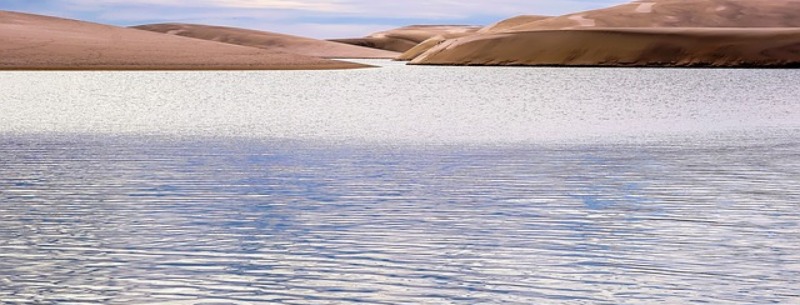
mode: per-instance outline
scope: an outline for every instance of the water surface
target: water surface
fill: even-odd
[[[298,72],[128,72],[0,73],[0,296],[1,304],[685,304],[800,304],[800,103],[794,70],[505,69],[443,69],[391,66],[382,70]]]
[[[532,143],[626,138],[659,140],[664,135],[752,131],[800,127],[800,107],[797,96],[800,70],[650,69],[597,69],[438,67],[405,66],[377,61],[388,66],[381,69],[337,71],[131,72],[9,72],[0,74],[0,132],[25,133],[67,133],[244,137],[300,139],[351,143],[355,141],[452,144],[457,143]]]

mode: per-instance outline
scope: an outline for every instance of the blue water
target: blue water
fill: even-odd
[[[0,298],[3,304],[709,304],[796,304],[800,299],[800,142],[794,133],[754,139],[714,138],[672,140],[649,144],[467,145],[420,146],[378,145],[324,145],[303,141],[202,138],[187,139],[97,135],[6,135],[0,139]]]
[[[639,305],[686,304],[800,304],[800,85],[800,70],[527,68],[423,67],[369,60],[383,68],[339,71],[0,72],[0,305],[46,305],[409,304]]]

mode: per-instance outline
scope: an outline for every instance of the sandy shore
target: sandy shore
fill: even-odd
[[[267,50],[325,58],[352,58],[385,59],[395,58],[400,53],[340,43],[269,32],[237,28],[216,26],[187,24],[155,24],[132,27],[132,28],[193,38],[259,48]]]
[[[285,70],[308,69],[342,69],[367,67],[359,64],[324,59],[301,55],[283,53],[176,36],[66,19],[4,11],[0,11],[0,70]]]
[[[655,29],[635,28],[597,28],[582,30],[550,30],[510,33],[476,35],[445,41],[414,59],[411,64],[448,65],[508,65],[563,66],[699,67],[800,67],[800,28],[764,28],[760,29],[716,28],[659,28]]]

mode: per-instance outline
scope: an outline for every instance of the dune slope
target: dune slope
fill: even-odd
[[[187,24],[154,24],[132,27],[138,29],[161,33],[246,46],[281,52],[326,58],[395,58],[399,53],[375,49],[328,41],[262,31],[228,27]]]
[[[608,8],[549,18],[521,16],[502,21],[468,37],[436,42],[435,46],[414,56],[413,64],[504,65],[578,65],[601,66],[645,66],[782,67],[796,66],[798,60],[797,45],[800,26],[800,0],[641,0]]]
[[[507,19],[503,20],[491,25],[484,27],[476,33],[488,33],[501,32],[523,25],[539,21],[548,19],[553,18],[552,16],[532,15],[520,15]]]
[[[332,41],[398,52],[406,52],[426,40],[439,35],[447,37],[458,37],[474,33],[482,28],[478,26],[454,25],[413,25],[375,33],[363,38],[343,39],[336,39]]]
[[[800,29],[791,28],[777,29],[751,29],[673,28],[643,29],[600,28],[573,30],[549,30],[472,36],[446,41],[413,60],[411,64],[458,65],[523,65],[546,66],[594,66],[703,67],[800,67]]]
[[[414,59],[440,44],[448,40],[445,36],[439,35],[430,38],[418,44],[412,48],[403,53],[399,56],[395,58],[395,60],[402,61],[410,61]]]
[[[254,70],[277,69],[340,69],[365,67],[361,65],[306,56],[274,52],[253,48],[162,34],[66,19],[4,11],[0,11],[0,70],[101,70],[234,70],[245,69]]]
[[[508,31],[523,31],[547,29],[584,28],[601,27],[800,27],[800,0],[645,0],[641,0],[617,6],[522,23],[505,29]]]

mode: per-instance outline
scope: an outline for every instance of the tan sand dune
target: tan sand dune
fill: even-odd
[[[448,33],[431,37],[419,43],[412,48],[404,52],[400,55],[395,58],[395,60],[402,61],[408,61],[412,60],[423,53],[441,43],[447,40],[471,35],[475,34],[476,32],[469,31],[471,32],[458,32]]]
[[[534,22],[548,19],[553,18],[552,16],[532,15],[522,15],[503,20],[494,24],[484,27],[476,33],[488,33],[501,32],[522,25]]]
[[[423,54],[429,50],[444,42],[451,38],[446,37],[441,35],[437,35],[426,40],[418,44],[412,48],[395,58],[395,60],[402,61],[410,61]]]
[[[363,38],[345,39],[334,39],[332,41],[379,49],[388,50],[398,52],[405,52],[413,48],[427,39],[440,35],[450,37],[458,37],[474,33],[481,29],[481,26],[453,25],[413,25],[375,33]]]
[[[138,29],[214,41],[259,48],[268,50],[326,58],[395,58],[399,53],[322,40],[268,32],[238,28],[189,24],[154,24],[132,27]]]
[[[760,29],[748,28],[599,28],[595,29],[553,30],[477,35],[445,41],[413,60],[411,64],[456,65],[523,65],[546,66],[662,66],[713,67],[800,67],[800,28],[764,28]]]
[[[608,8],[583,12],[523,23],[515,26],[506,28],[506,31],[525,31],[547,29],[561,29],[591,27],[800,27],[800,0],[642,0]]]
[[[800,27],[800,0],[642,0],[603,9],[594,10],[550,18],[543,16],[519,16],[504,20],[481,30],[475,33],[479,35],[487,34],[559,29],[623,28],[636,27],[656,28],[663,27]],[[411,60],[423,54],[432,47],[442,43],[441,39],[430,41],[400,56],[404,60]]]
[[[362,65],[299,55],[268,51],[260,49],[162,34],[66,19],[4,11],[0,11],[0,70],[197,70],[234,70],[245,69],[252,70],[275,69],[338,69],[366,67]]]
[[[784,66],[796,66],[798,61],[797,44],[800,39],[796,28],[800,26],[800,0],[641,0],[614,7],[543,19],[518,17],[508,19],[468,37],[443,41],[429,42],[427,51],[402,56],[407,59],[414,58],[412,64],[505,65],[583,65],[614,66]]]

